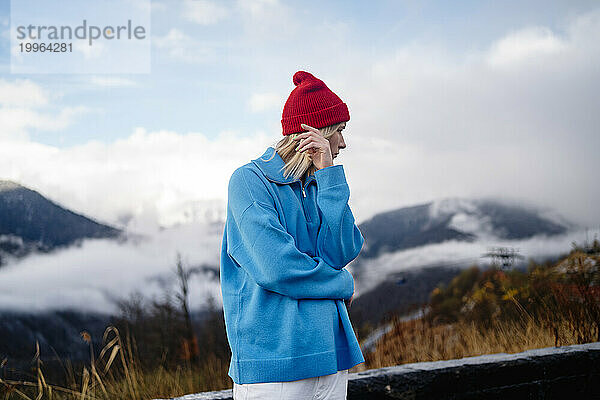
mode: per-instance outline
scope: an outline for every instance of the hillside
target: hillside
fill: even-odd
[[[451,240],[472,242],[487,237],[510,240],[526,239],[538,235],[545,235],[549,236],[563,234],[574,225],[555,216],[546,215],[540,210],[529,206],[509,204],[498,200],[480,199],[448,198],[441,200],[380,213],[358,226],[366,239],[360,258],[375,258],[385,253],[408,249]]]
[[[30,189],[11,181],[0,181],[0,265],[6,257],[21,257],[35,251],[49,252],[57,248],[69,246],[84,238],[114,238],[119,236],[122,232],[118,229],[98,222],[63,207],[48,199],[36,191]]]

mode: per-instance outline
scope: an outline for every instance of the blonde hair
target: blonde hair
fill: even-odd
[[[283,175],[286,178],[292,175],[294,179],[299,179],[306,174],[306,176],[313,175],[316,169],[308,153],[304,152],[298,152],[295,150],[299,143],[299,141],[293,139],[304,131],[296,133],[286,135],[274,145],[275,151],[269,161],[275,156],[275,152],[277,152],[283,160],[285,164],[283,168]],[[317,129],[327,140],[342,126],[347,122],[342,122]]]

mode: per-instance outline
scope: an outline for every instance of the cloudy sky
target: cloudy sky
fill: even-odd
[[[259,155],[281,137],[281,109],[292,87],[292,74],[305,69],[320,78],[349,105],[351,119],[345,131],[347,147],[335,161],[344,165],[351,190],[351,206],[359,223],[378,212],[447,197],[493,196],[516,199],[557,210],[571,220],[592,227],[600,226],[600,188],[598,181],[600,137],[600,6],[597,1],[461,1],[374,1],[370,2],[254,0],[226,1],[194,0],[158,0],[151,3],[151,72],[146,74],[10,74],[10,2],[0,2],[0,179],[15,180],[70,208],[106,222],[141,230],[155,223],[166,225],[188,221],[207,207],[225,207],[227,180],[234,169]]]

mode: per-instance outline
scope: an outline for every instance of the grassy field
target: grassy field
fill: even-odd
[[[407,363],[444,360],[488,354],[499,353],[516,353],[531,349],[555,346],[555,331],[534,322],[523,323],[511,322],[505,322],[489,328],[480,328],[474,323],[461,322],[433,326],[425,320],[419,319],[405,322],[394,321],[392,330],[382,337],[378,343],[375,351],[365,356],[368,368],[378,368]],[[559,329],[559,334],[562,339],[559,345],[566,345],[577,344],[577,339],[565,321]]]

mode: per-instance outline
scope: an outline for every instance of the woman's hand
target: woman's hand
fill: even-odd
[[[308,131],[297,135],[293,140],[299,140],[299,144],[296,149],[296,151],[301,152],[306,151],[311,158],[313,163],[318,170],[334,164],[329,141],[320,133],[318,129],[312,127],[302,123],[300,126]]]

